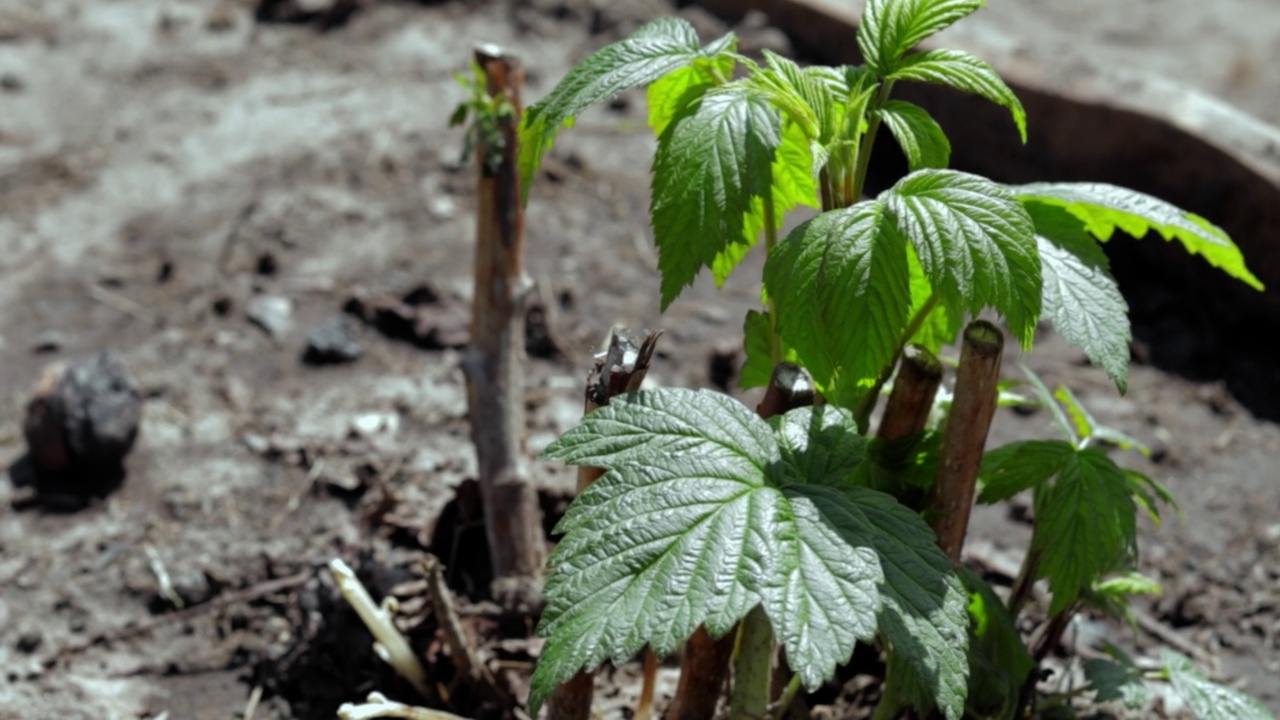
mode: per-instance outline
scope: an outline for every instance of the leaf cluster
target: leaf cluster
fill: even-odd
[[[810,370],[828,399],[851,408],[882,381],[903,342],[916,341],[935,351],[954,339],[965,318],[989,308],[1004,316],[1025,350],[1031,347],[1035,325],[1043,316],[1125,390],[1131,333],[1125,305],[1098,242],[1109,240],[1117,229],[1140,238],[1152,229],[1254,287],[1262,288],[1227,235],[1207,221],[1140,193],[1097,183],[1047,183],[1006,187],[977,176],[946,170],[951,146],[942,128],[920,106],[887,97],[897,81],[934,82],[979,95],[1007,108],[1024,140],[1027,122],[1021,103],[990,66],[963,51],[912,49],[921,41],[983,6],[981,0],[870,0],[857,36],[866,66],[804,67],[770,52],[761,64],[738,54],[732,33],[701,47],[692,26],[680,19],[660,19],[583,60],[545,99],[528,109],[522,123],[520,163],[525,189],[557,134],[582,110],[633,88],[648,87],[649,122],[657,138],[650,210],[661,275],[661,303],[664,310],[705,268],[722,284],[764,233],[771,241],[763,281],[769,307],[745,327],[748,352],[743,386],[763,384],[773,363],[789,356]],[[906,155],[912,173],[875,199],[858,198],[871,136],[880,125],[888,128]],[[772,240],[788,212],[804,205],[827,211],[778,242]]]
[[[470,76],[460,72],[455,73],[455,79],[466,92],[468,96],[455,107],[449,122],[450,127],[467,125],[460,162],[466,162],[472,153],[478,148],[482,150],[486,173],[492,175],[497,173],[502,161],[502,153],[506,143],[505,136],[502,130],[503,125],[514,121],[515,109],[505,95],[493,95],[488,92],[485,73],[478,63],[473,62]]]
[[[555,530],[566,534],[549,561],[554,569],[546,588],[548,602],[539,631],[550,638],[534,676],[531,704],[534,710],[558,683],[607,660],[624,660],[648,645],[660,656],[670,653],[701,624],[715,637],[725,634],[757,604],[765,610],[791,667],[809,689],[815,689],[852,655],[855,642],[880,640],[892,646],[932,694],[949,719],[961,716],[968,672],[966,600],[962,587],[922,519],[890,496],[853,482],[866,450],[848,411],[828,406],[797,409],[766,423],[730,397],[704,391],[662,389],[621,396],[592,414],[547,449],[547,457],[608,470],[580,496]]]
[[[1036,374],[1024,368],[1030,385],[1040,404],[1050,411],[1064,439],[1019,441],[987,452],[981,462],[979,504],[1000,502],[1026,490],[1034,490],[1035,530],[1030,551],[1040,558],[1036,575],[1048,579],[1053,598],[1049,612],[1057,614],[1082,600],[1122,616],[1127,612],[1126,596],[1154,590],[1134,582],[1099,582],[1099,578],[1128,569],[1136,556],[1136,511],[1140,505],[1159,523],[1161,504],[1173,504],[1173,497],[1160,483],[1136,471],[1120,467],[1107,452],[1108,447],[1131,449],[1147,455],[1150,451],[1138,441],[1117,430],[1100,424],[1071,391],[1062,385],[1052,394]]]
[[[861,640],[883,648],[896,691],[923,713],[935,706],[945,716],[1012,717],[1034,666],[1010,612],[981,578],[952,568],[919,515],[938,464],[936,432],[892,443],[864,438],[871,413],[905,345],[913,342],[936,354],[979,312],[998,313],[1026,351],[1044,319],[1126,390],[1131,332],[1127,309],[1102,248],[1118,231],[1139,238],[1153,232],[1257,289],[1263,289],[1228,236],[1211,222],[1136,191],[1098,183],[1005,184],[948,168],[952,147],[944,130],[922,107],[890,97],[897,82],[939,83],[1006,107],[1022,141],[1027,139],[1026,113],[1019,100],[989,64],[966,52],[916,46],[984,6],[984,0],[868,0],[856,37],[864,65],[809,68],[767,51],[758,62],[739,53],[732,33],[703,45],[689,22],[660,19],[587,57],[521,119],[519,165],[526,192],[559,132],[590,106],[644,87],[656,144],[649,209],[661,274],[660,303],[664,311],[704,269],[721,285],[764,238],[763,306],[745,316],[743,386],[763,386],[783,359],[805,367],[828,403],[765,422],[728,397],[666,389],[627,395],[596,411],[549,448],[547,457],[605,469],[603,477],[580,495],[556,529],[564,536],[552,557],[541,633],[549,638],[533,680],[532,712],[559,683],[606,660],[625,660],[646,645],[665,656],[702,625],[715,637],[728,632],[755,607],[763,609],[791,667],[810,690],[827,679]],[[1129,595],[1159,591],[1158,585],[1132,572],[1138,508],[1158,522],[1173,498],[1161,484],[1113,461],[1112,449],[1147,451],[1136,439],[1100,424],[1066,387],[1052,392],[1029,374],[1033,396],[1052,413],[1063,438],[1015,443],[987,453],[981,464],[979,502],[996,502],[1030,490],[1036,518],[1027,576],[1047,578],[1057,617],[1088,605],[1125,618]],[[907,161],[910,173],[875,197],[862,197],[870,154],[881,126],[892,135]],[[1099,700],[1134,700],[1143,675],[1128,664],[1098,660],[1085,669]],[[1215,698],[1247,714],[1245,701],[1207,688],[1193,671],[1171,660],[1164,673],[1190,697]],[[478,84],[457,118],[501,116],[505,110],[485,105]],[[779,238],[787,214],[803,206],[821,211]],[[471,143],[491,141],[482,127]],[[944,392],[934,411],[947,411]]]

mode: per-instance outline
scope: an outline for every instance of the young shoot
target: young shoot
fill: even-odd
[[[329,568],[344,599],[356,612],[375,638],[374,649],[377,654],[425,697],[430,693],[425,670],[404,636],[394,625],[393,616],[396,606],[394,598],[386,598],[381,606],[376,604],[350,567],[340,559],[336,558],[329,562]]]

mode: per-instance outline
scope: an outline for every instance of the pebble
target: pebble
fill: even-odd
[[[439,196],[430,200],[427,207],[428,213],[434,218],[438,220],[445,220],[453,218],[457,213],[457,204],[453,199],[447,196]]]
[[[334,316],[312,327],[307,333],[307,345],[303,361],[313,364],[326,364],[352,362],[361,356],[363,349],[356,339],[350,322],[343,316]]]
[[[43,636],[38,630],[31,630],[22,633],[19,637],[15,646],[18,651],[24,654],[29,654],[38,649],[43,642]]]
[[[293,304],[289,299],[281,296],[263,295],[253,298],[246,307],[246,314],[248,318],[274,338],[279,338],[286,334],[292,325]]]
[[[350,423],[350,429],[353,434],[360,437],[371,438],[381,435],[394,436],[399,427],[399,415],[391,412],[369,412],[355,416]]]
[[[42,475],[59,476],[67,474],[88,476],[102,473],[104,469],[118,467],[135,442],[141,417],[142,400],[138,388],[115,353],[106,351],[70,365],[58,363],[46,367],[28,403],[23,427],[34,468]]]
[[[38,354],[53,353],[59,351],[64,345],[64,339],[62,334],[56,330],[47,330],[42,332],[32,347],[32,351]]]

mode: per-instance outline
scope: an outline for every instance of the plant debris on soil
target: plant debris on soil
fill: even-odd
[[[0,298],[0,384],[9,402],[0,418],[0,456],[10,480],[0,484],[0,718],[323,718],[373,692],[478,718],[518,718],[541,643],[533,634],[537,613],[505,611],[493,602],[459,359],[468,338],[475,171],[459,161],[461,132],[443,129],[462,92],[452,79],[479,42],[499,43],[525,60],[528,100],[543,96],[575,60],[657,16],[679,12],[709,38],[730,27],[694,5],[676,9],[664,0],[472,2],[246,0],[20,0],[0,9]],[[1144,571],[1164,584],[1165,594],[1142,604],[1137,632],[1101,619],[1083,619],[1066,638],[1086,658],[1108,639],[1144,655],[1169,645],[1280,710],[1280,487],[1274,482],[1280,427],[1256,419],[1216,381],[1193,382],[1137,365],[1126,397],[1046,329],[1033,357],[1007,357],[1006,368],[1026,361],[1051,384],[1066,383],[1105,421],[1154,446],[1142,469],[1171,487],[1187,516],[1143,529]],[[719,292],[705,277],[660,318],[655,260],[647,229],[649,136],[642,93],[632,93],[584,116],[548,159],[528,205],[528,267],[538,292],[528,327],[527,448],[532,456],[579,420],[590,361],[613,325],[666,331],[648,382],[734,391],[741,311],[758,303],[758,288],[733,280]],[[117,405],[69,404],[91,414],[141,402],[137,436],[114,429],[124,474],[107,490],[71,506],[35,483],[22,422],[34,387],[51,361],[100,372]],[[376,657],[368,631],[338,594],[325,565],[337,556],[352,566],[375,598],[399,598],[398,622],[432,674],[433,696],[423,698]],[[967,560],[1006,587],[1028,534],[1025,505],[978,508]],[[874,698],[875,657],[857,657],[842,680],[812,697],[812,717],[856,717]],[[640,690],[635,664],[597,674],[597,706],[605,717],[622,717]],[[571,499],[575,475],[561,466],[531,462],[548,531]],[[1000,413],[990,444],[1051,432],[1047,416]],[[422,564],[429,554],[439,560],[458,623],[442,623]],[[791,51],[786,37],[752,15],[741,26],[748,50]],[[459,627],[480,661],[481,675],[462,678],[448,638]],[[676,672],[673,659],[659,673],[659,697],[670,697]],[[1172,697],[1156,696],[1150,709],[1171,717],[1184,711]],[[1071,683],[1078,669],[1059,661],[1049,683]],[[44,391],[72,392],[66,375]]]

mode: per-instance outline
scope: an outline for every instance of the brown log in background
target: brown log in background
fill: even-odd
[[[479,187],[477,214],[477,239],[471,344],[462,362],[466,374],[472,439],[476,448],[487,535],[495,580],[533,578],[540,573],[547,556],[536,489],[529,483],[523,455],[524,411],[524,300],[529,284],[523,267],[524,221],[517,164],[520,100],[523,72],[517,61],[491,45],[477,48],[474,58],[484,73],[489,95],[505,97],[513,112],[498,122],[503,143],[501,163],[493,163],[486,155],[490,148],[478,147]]]
[[[940,463],[926,517],[938,537],[939,546],[953,562],[958,562],[963,545],[975,493],[976,482],[988,432],[997,404],[999,379],[1003,350],[1003,335],[992,323],[977,319],[965,329],[954,397],[946,426]]]

